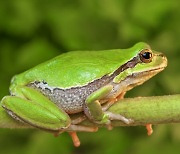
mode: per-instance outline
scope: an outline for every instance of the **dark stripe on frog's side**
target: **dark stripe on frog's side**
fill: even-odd
[[[63,109],[66,112],[70,114],[81,112],[83,109],[83,105],[87,97],[93,92],[97,90],[111,82],[115,76],[116,76],[125,70],[129,68],[131,68],[135,67],[135,65],[139,63],[139,57],[137,56],[132,59],[125,64],[118,68],[115,72],[110,75],[106,75],[99,79],[97,79],[88,84],[81,87],[76,87],[65,89],[48,87],[48,85],[47,83],[42,81],[43,82],[36,81],[29,84],[27,85],[30,87],[32,87],[39,90],[42,94],[46,96],[59,107]]]

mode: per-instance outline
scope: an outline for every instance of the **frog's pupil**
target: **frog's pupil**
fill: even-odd
[[[152,54],[149,52],[144,52],[142,56],[144,57],[142,58],[149,59],[152,57]]]

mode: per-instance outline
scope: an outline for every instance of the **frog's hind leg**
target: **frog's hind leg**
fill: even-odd
[[[1,104],[4,109],[13,117],[19,119],[24,122],[30,125],[44,130],[51,131],[56,131],[65,129],[70,126],[71,122],[70,118],[67,113],[60,109],[52,102],[38,91],[32,88],[23,86],[21,87],[17,87],[16,90],[16,96],[6,96],[2,99]]]

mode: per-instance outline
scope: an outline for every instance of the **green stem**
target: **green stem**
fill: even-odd
[[[134,123],[130,124],[129,126],[144,125],[149,123],[154,124],[176,123],[180,122],[180,94],[176,95],[162,96],[146,97],[128,98],[121,100],[116,103],[113,104],[108,110],[108,111],[125,116],[127,118],[133,119]],[[10,117],[2,107],[0,107],[0,128],[31,128],[31,126],[17,121]],[[126,124],[125,124],[121,121],[112,121],[112,126],[126,126],[128,125]],[[85,120],[85,121],[81,123],[81,125],[88,126],[96,125],[92,123],[88,120]],[[84,114],[80,114],[80,116],[82,115]]]
[[[133,98],[125,99],[124,99],[122,104],[120,100],[117,104],[115,104],[108,110],[114,113],[122,114],[124,116],[128,118],[132,118],[135,122],[130,125],[144,125],[149,123],[154,124],[176,123],[180,122],[180,94],[176,95],[162,96],[146,97],[142,97],[131,99]],[[115,126],[122,126],[126,124],[117,121],[112,124]]]

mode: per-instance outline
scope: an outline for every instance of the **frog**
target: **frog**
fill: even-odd
[[[4,97],[1,101],[1,105],[7,112],[14,119],[31,126],[37,128],[54,133],[56,135],[66,131],[71,135],[75,146],[79,146],[80,142],[77,136],[76,132],[81,131],[93,132],[97,131],[98,127],[88,127],[77,125],[85,119],[89,119],[92,123],[104,125],[111,129],[111,120],[120,120],[127,124],[133,123],[133,119],[129,119],[121,115],[108,112],[108,108],[118,101],[124,98],[126,92],[143,83],[163,70],[167,65],[167,59],[165,55],[159,52],[152,50],[148,43],[140,42],[127,49],[118,49],[87,51],[72,51],[64,53],[52,59],[38,65],[24,72],[14,76],[11,81],[10,88],[10,95]],[[72,120],[70,116],[81,112],[84,114],[83,118]],[[147,128],[151,128],[149,123]]]

